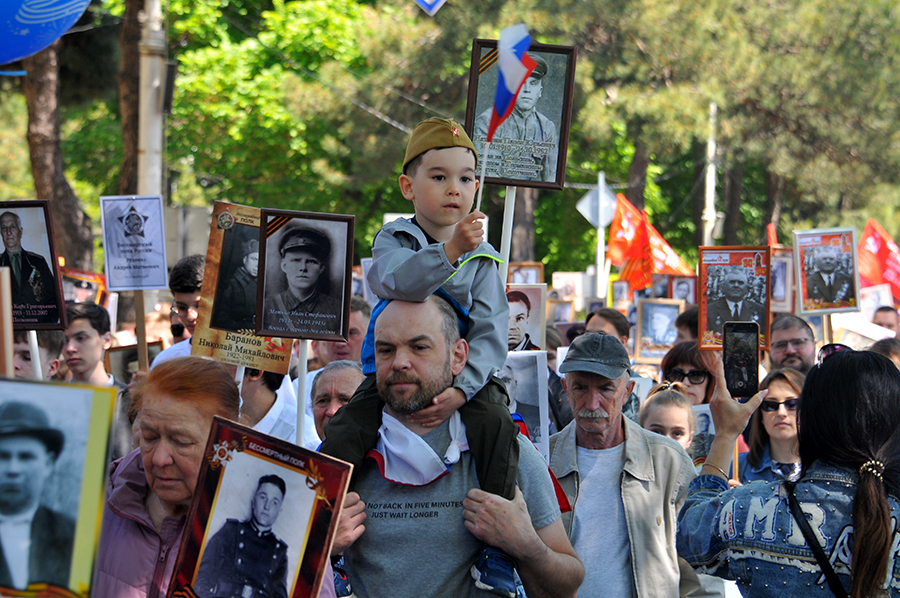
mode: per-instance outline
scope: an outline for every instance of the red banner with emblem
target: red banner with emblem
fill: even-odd
[[[900,303],[900,249],[884,228],[873,219],[869,219],[861,236],[857,250],[858,268],[861,288],[886,283],[890,284],[895,301]]]
[[[641,244],[636,238],[643,226],[645,219],[642,213],[635,208],[622,194],[617,194],[617,203],[615,213],[610,225],[608,251],[607,256],[613,266],[622,267],[626,260],[631,258],[640,257],[643,250]],[[646,231],[643,240],[646,245]]]

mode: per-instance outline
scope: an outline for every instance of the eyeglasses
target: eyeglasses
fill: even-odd
[[[854,351],[853,349],[845,345],[837,343],[833,343],[822,346],[817,355],[817,362],[821,363],[828,357],[836,353],[844,351]]]
[[[796,411],[799,404],[799,399],[796,398],[792,399],[788,399],[782,402],[771,400],[763,400],[760,407],[761,411],[766,412],[777,412],[782,404],[787,411]]]
[[[188,306],[184,304],[178,303],[174,303],[170,309],[170,312],[175,315],[181,317],[187,317],[191,311],[196,317],[199,312],[199,305],[194,305]]]
[[[692,370],[685,372],[678,368],[673,368],[666,372],[665,379],[670,382],[682,382],[686,377],[690,383],[695,385],[702,384],[707,378],[708,372],[704,370]]]
[[[797,350],[803,349],[811,339],[805,338],[798,338],[796,339],[784,340],[771,343],[770,348],[772,352],[782,352],[786,350],[789,344],[792,349]]]

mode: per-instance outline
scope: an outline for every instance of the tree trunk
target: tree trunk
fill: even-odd
[[[724,187],[725,199],[724,208],[725,216],[723,238],[723,244],[727,246],[740,245],[738,234],[742,220],[740,208],[742,201],[744,166],[743,157],[734,160],[725,174],[725,183]]]
[[[625,193],[626,198],[640,211],[644,208],[644,193],[648,168],[650,163],[650,157],[642,143],[635,141],[635,152],[630,165]]]
[[[529,261],[535,261],[534,240],[534,214],[538,198],[538,190],[533,188],[519,187],[517,191],[511,242],[510,261],[516,262]]]
[[[773,223],[777,228],[783,205],[783,198],[785,187],[785,178],[770,169],[766,169],[766,197],[764,219],[765,224]]]
[[[125,7],[119,39],[120,53],[120,64],[118,76],[118,87],[123,149],[123,156],[117,186],[117,194],[122,195],[137,194],[138,174],[140,59],[139,45],[141,34],[141,27],[138,16],[144,5],[144,0],[125,0]]]
[[[66,179],[60,143],[59,106],[59,73],[58,52],[62,42],[58,41],[44,50],[22,61],[27,74],[22,83],[28,111],[28,129],[27,136],[37,198],[50,200],[56,244],[59,254],[65,258],[67,266],[90,271],[93,266],[93,238],[90,219],[83,211],[79,201]]]

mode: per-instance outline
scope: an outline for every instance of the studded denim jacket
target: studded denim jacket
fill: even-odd
[[[715,476],[701,474],[690,483],[688,496],[678,517],[677,552],[699,572],[736,580],[744,597],[781,596],[833,596],[811,550],[791,515],[786,491],[781,482],[756,481],[729,490],[725,481]],[[843,585],[849,591],[850,544],[853,540],[852,503],[858,477],[856,473],[818,461],[813,464],[796,486],[795,494],[813,530]],[[894,529],[890,565],[883,587],[889,589],[891,597],[900,597],[900,502],[894,497],[888,497]]]

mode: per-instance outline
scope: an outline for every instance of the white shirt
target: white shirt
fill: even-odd
[[[312,384],[315,378],[321,371],[321,369],[308,372],[306,376],[305,393],[303,400],[304,411],[303,434],[302,442],[298,443],[301,446],[314,450],[318,447],[321,442],[315,427],[314,415],[312,410],[311,391]],[[296,398],[299,393],[299,377],[292,386],[292,390]],[[296,407],[299,396],[295,400]]]
[[[254,427],[254,429],[264,433],[287,441],[296,444],[296,427],[297,419],[296,406],[289,404],[278,391],[275,402],[266,414]]]
[[[37,509],[37,504],[30,511],[16,516],[6,517],[0,515],[0,542],[3,548],[3,554],[10,573],[13,585],[17,589],[24,589],[28,586],[29,570],[29,560],[31,540],[31,525]]]

